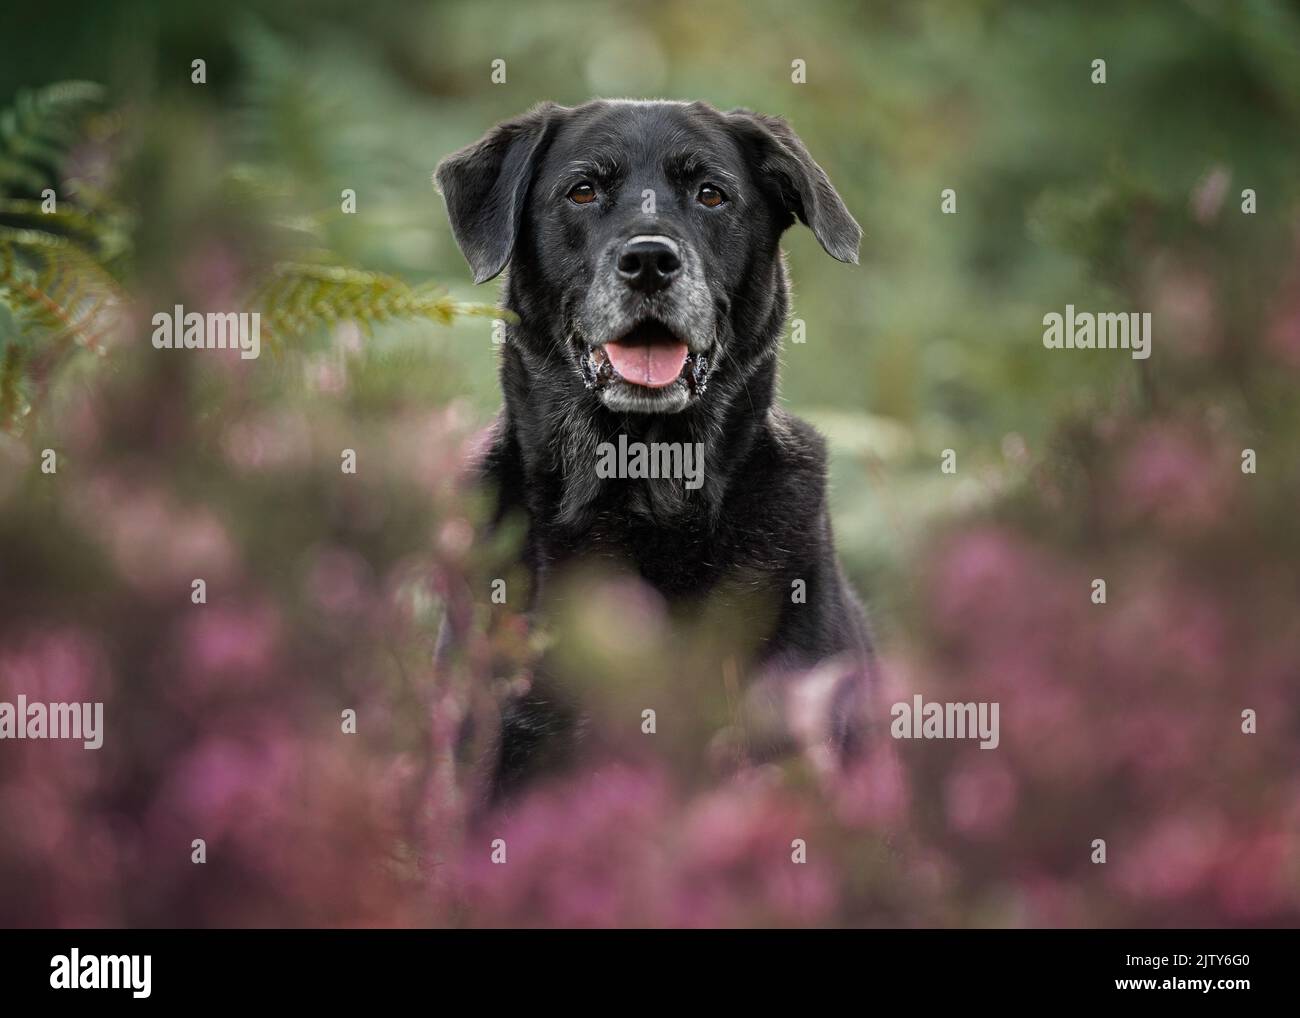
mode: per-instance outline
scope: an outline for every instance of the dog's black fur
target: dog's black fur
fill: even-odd
[[[856,263],[861,231],[823,172],[785,121],[742,110],[723,113],[704,103],[596,101],[571,109],[548,103],[494,128],[484,138],[444,160],[435,173],[457,241],[480,283],[510,266],[503,303],[513,314],[499,374],[505,399],[481,473],[495,493],[497,520],[522,511],[529,523],[524,554],[536,602],[557,570],[587,555],[618,559],[676,604],[697,603],[729,580],[770,591],[774,623],[761,637],[761,668],[804,669],[834,655],[858,663],[855,683],[865,682],[871,650],[863,614],[836,561],[826,498],[826,456],[821,436],[776,405],[777,354],[788,310],[788,283],[778,240],[798,218],[837,260]],[[595,446],[621,434],[630,441],[702,443],[705,459],[703,486],[691,491],[679,480],[599,479],[595,467]],[[648,318],[690,349],[680,380],[662,389],[647,389],[610,376],[599,348]],[[566,738],[572,719],[548,692],[538,690],[507,707],[497,776],[499,792],[535,767],[545,737]],[[653,251],[672,250],[673,278],[638,287],[620,258],[633,237],[649,237]],[[839,749],[852,748],[860,688],[836,696],[831,729]],[[791,599],[794,580],[806,582],[806,602]]]

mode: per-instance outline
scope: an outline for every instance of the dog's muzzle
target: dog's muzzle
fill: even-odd
[[[677,412],[704,393],[715,354],[716,314],[698,257],[684,243],[663,234],[639,234],[624,239],[606,253],[605,270],[597,275],[574,322],[575,350],[586,388],[598,391],[604,404],[614,410],[641,412]]]

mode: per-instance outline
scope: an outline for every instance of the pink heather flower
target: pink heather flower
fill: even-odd
[[[665,779],[653,773],[613,766],[584,779],[538,791],[509,813],[486,822],[467,836],[458,868],[470,923],[478,925],[538,925],[607,927],[623,924],[660,925],[668,918],[662,887],[667,865],[660,829],[670,807]],[[492,863],[493,841],[504,841],[505,864]]]
[[[1082,886],[1069,880],[1039,873],[1018,879],[1017,885],[1025,912],[1024,924],[1032,927],[1049,928],[1067,928],[1087,925],[1088,907],[1087,897]]]
[[[285,731],[250,736],[214,734],[202,739],[188,752],[173,762],[152,814],[155,843],[178,840],[175,851],[184,852],[184,861],[189,864],[187,848],[193,838],[204,838],[210,850],[240,848],[250,859],[270,862],[274,854],[292,847],[278,842],[285,818],[301,807],[302,783],[309,761],[304,758],[301,745]]]
[[[685,812],[681,837],[676,855],[677,914],[675,925],[698,926],[743,925],[772,923],[808,925],[826,921],[835,905],[836,894],[827,852],[811,813],[757,773],[747,775],[697,799]],[[793,858],[795,841],[801,842],[805,861],[797,864]]]
[[[453,496],[467,466],[467,449],[471,439],[469,415],[459,403],[454,402],[441,411],[409,416],[394,421],[389,441],[390,454],[404,476],[427,492],[444,497]]]
[[[1206,809],[1155,818],[1150,828],[1136,837],[1108,838],[1108,865],[1113,883],[1128,894],[1140,899],[1168,900],[1188,897],[1209,878],[1223,841],[1223,825],[1219,815]]]
[[[100,390],[92,385],[77,389],[74,399],[66,399],[59,402],[54,422],[61,440],[65,447],[88,459],[94,456],[103,436],[105,410]]]
[[[183,505],[156,483],[122,475],[101,474],[85,485],[79,486],[70,494],[74,510],[84,530],[106,546],[120,573],[134,586],[150,589],[175,586],[187,588],[195,577],[211,583],[229,575],[235,567],[235,547],[221,521],[203,505]]]
[[[432,918],[420,895],[421,873],[414,846],[427,841],[419,809],[421,770],[404,757],[370,755],[362,738],[340,734],[332,717],[317,717],[306,738],[282,723],[226,717],[224,734],[217,730],[169,763],[146,820],[146,850],[138,865],[149,868],[147,899],[174,921],[245,925],[371,925],[427,923]],[[198,871],[190,861],[193,839],[206,842],[209,870]],[[440,812],[442,821],[455,822],[449,811]]]
[[[961,535],[940,556],[936,575],[934,605],[938,619],[947,628],[961,630],[989,614],[994,608],[1023,599],[1025,592],[1025,580],[1032,568],[1029,552],[1010,534],[994,529],[985,529]]]
[[[1290,369],[1300,369],[1300,285],[1293,292],[1286,295],[1279,300],[1266,333],[1266,342],[1269,349]]]
[[[844,823],[863,826],[886,827],[901,823],[905,818],[909,803],[907,780],[888,732],[882,730],[875,733],[876,742],[845,771],[829,777],[837,817]]]
[[[1034,779],[1072,786],[1081,779],[1091,778],[1103,763],[1106,754],[1099,747],[1101,728],[1087,710],[1087,703],[1077,687],[1077,679],[1054,669],[1039,673],[1037,679],[1021,683],[1014,692],[1000,694],[1000,752],[1013,753],[1018,766],[1032,765]]]
[[[461,561],[472,549],[475,534],[472,524],[465,517],[457,516],[444,522],[438,533],[438,546],[443,555],[453,561]]]
[[[294,412],[283,412],[236,420],[227,427],[222,438],[222,448],[227,462],[241,472],[279,472],[304,469],[311,462],[312,448],[311,428],[305,416]]]
[[[353,355],[360,354],[364,349],[366,344],[364,335],[358,324],[353,321],[341,321],[334,328],[332,337],[336,349],[343,355]]]
[[[336,546],[316,548],[310,555],[305,584],[313,603],[328,615],[341,617],[363,613],[374,599],[375,577],[366,560],[352,549]]]
[[[30,701],[57,702],[85,702],[108,699],[112,695],[113,687],[106,657],[97,636],[78,627],[51,625],[31,630],[22,635],[9,634],[3,639],[8,646],[0,647],[0,697],[11,701],[18,693],[25,693]]]
[[[346,364],[336,352],[328,352],[305,359],[303,363],[305,381],[308,386],[317,392],[329,395],[339,395],[346,391],[348,382],[348,372]]]
[[[1207,224],[1213,221],[1219,214],[1231,180],[1231,172],[1223,165],[1215,165],[1208,170],[1193,190],[1190,203],[1194,217],[1202,224]]]
[[[949,540],[932,559],[929,585],[932,623],[956,650],[987,655],[1008,647],[1012,658],[1031,663],[1031,679],[1041,681],[1041,664],[1059,652],[1060,643],[1053,635],[1062,618],[1068,618],[1079,601],[1078,583],[1069,564],[1052,558],[1048,553],[1003,530],[987,527],[961,534]]]
[[[1300,231],[1296,231],[1297,261],[1275,296],[1271,316],[1266,328],[1264,339],[1266,349],[1285,366],[1292,369],[1300,369]]]
[[[1000,762],[969,757],[974,753],[985,751],[974,750],[965,758],[953,763],[945,787],[945,802],[949,824],[956,832],[982,840],[1008,836],[1006,827],[1014,813],[1018,796],[1016,777]]]
[[[1205,357],[1212,353],[1219,334],[1218,307],[1215,297],[1213,278],[1202,270],[1186,265],[1175,265],[1158,272],[1151,287],[1149,300],[1154,320],[1160,324],[1159,333],[1162,340],[1168,337],[1168,347],[1171,351],[1194,357]]]
[[[1214,878],[1218,902],[1229,916],[1242,923],[1262,920],[1272,914],[1286,914],[1296,908],[1300,892],[1297,888],[1296,875],[1300,860],[1294,829],[1289,834],[1276,830],[1253,833],[1239,837],[1221,854]]]
[[[246,302],[244,296],[246,267],[234,248],[224,242],[209,240],[186,256],[178,272],[179,281],[184,292],[196,295],[193,299],[201,301],[204,306],[185,309],[206,313],[226,312],[242,310]]]
[[[77,801],[36,774],[24,774],[21,778],[0,786],[0,807],[10,827],[3,840],[27,858],[29,864],[36,863],[52,854],[69,849],[68,839],[74,829]]]
[[[836,900],[826,864],[816,856],[823,849],[810,818],[791,802],[758,785],[737,782],[684,805],[670,793],[662,775],[613,765],[593,774],[535,793],[509,814],[483,824],[468,839],[460,870],[467,918],[474,924],[585,926],[701,926],[821,922]],[[807,864],[793,863],[791,842],[799,837],[811,842]],[[492,864],[493,839],[505,842],[506,864]]]
[[[1129,520],[1150,519],[1177,534],[1197,533],[1215,525],[1228,516],[1230,493],[1227,483],[1231,466],[1207,449],[1205,443],[1170,426],[1158,426],[1147,430],[1134,438],[1131,450],[1120,463],[1114,503],[1121,508],[1121,515]]]
[[[179,631],[180,683],[190,693],[207,693],[249,688],[260,684],[266,679],[275,660],[281,629],[277,608],[262,602],[247,605],[219,602],[195,607]]]

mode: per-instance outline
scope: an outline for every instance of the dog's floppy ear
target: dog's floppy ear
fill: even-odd
[[[535,158],[561,106],[545,102],[522,116],[500,123],[478,141],[443,159],[433,175],[438,191],[443,195],[455,239],[474,273],[474,283],[482,283],[498,275],[510,260],[534,167]]]
[[[776,178],[786,210],[808,226],[826,251],[838,260],[856,264],[862,231],[822,169],[813,159],[803,143],[784,119],[740,109],[729,112],[728,118],[750,145],[756,146],[759,153],[759,173]]]

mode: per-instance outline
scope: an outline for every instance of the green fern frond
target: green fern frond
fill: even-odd
[[[0,348],[0,429],[11,430],[14,425],[28,410],[30,405],[25,388],[25,379],[23,369],[23,351],[15,344],[9,343]]]
[[[111,313],[123,302],[118,285],[93,256],[69,239],[41,231],[0,226],[0,297],[13,312],[18,320],[54,333],[56,342],[65,335],[93,348],[100,333],[110,325]]]
[[[263,335],[270,335],[272,343],[343,322],[353,322],[369,336],[375,324],[400,319],[423,319],[447,326],[458,316],[473,315],[495,317],[503,313],[489,305],[456,301],[442,289],[430,284],[414,287],[393,276],[336,265],[304,263],[280,263],[255,295],[254,304],[261,311]]]
[[[53,211],[45,211],[44,202],[28,199],[0,197],[0,228],[6,227],[43,232],[73,240],[95,254],[106,267],[129,251],[132,217],[126,209],[104,197],[88,193],[88,189],[81,188],[75,204],[61,200]]]
[[[99,247],[104,225],[95,217],[80,209],[65,203],[53,211],[45,212],[40,201],[24,199],[0,199],[0,228],[9,227],[45,232],[58,236],[73,238],[87,245]]]
[[[85,117],[101,105],[105,93],[103,87],[93,82],[70,81],[54,84],[38,90],[20,92],[11,107],[0,113],[0,194],[35,193],[55,182],[55,171],[68,149],[79,139]]]
[[[80,347],[103,353],[100,340],[121,322],[129,277],[134,215],[88,182],[78,182],[69,201],[60,196],[54,210],[31,197],[54,182],[68,148],[82,136],[88,113],[102,101],[103,89],[93,83],[71,82],[20,95],[13,108],[0,113],[0,429],[16,430],[47,393],[58,372]],[[287,340],[350,321],[370,336],[375,325],[395,320],[423,320],[445,325],[462,315],[509,315],[488,305],[456,301],[434,284],[414,286],[397,277],[335,264],[329,251],[317,250],[326,232],[322,217],[274,215],[273,208],[283,203],[291,173],[283,168],[267,170],[255,164],[238,164],[229,182],[232,207],[267,206],[270,219],[295,240],[296,259],[264,273],[248,307],[261,313],[262,336],[273,351]]]
[[[0,226],[0,311],[6,312],[0,343],[0,429],[13,430],[39,401],[55,372],[78,347],[102,353],[101,339],[118,323],[124,299],[117,282],[99,265],[94,256],[67,238],[40,231]]]

